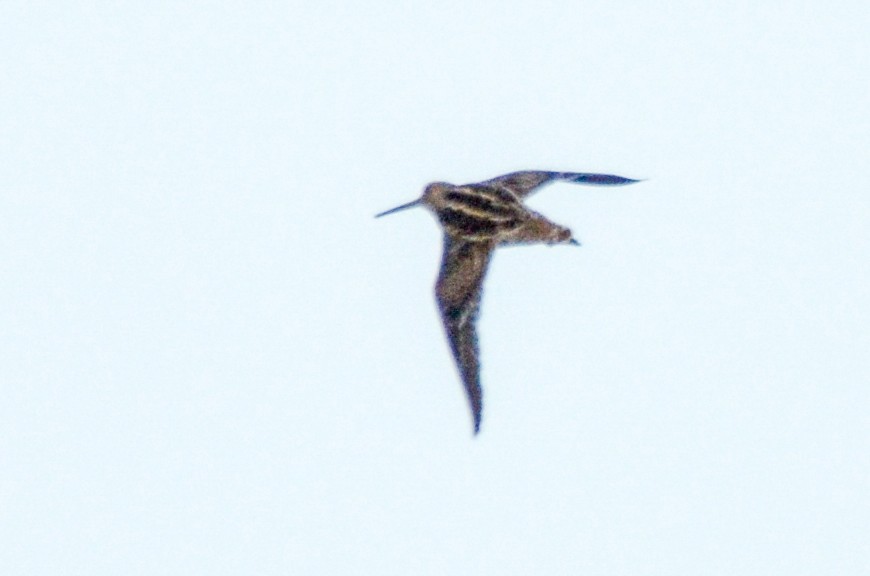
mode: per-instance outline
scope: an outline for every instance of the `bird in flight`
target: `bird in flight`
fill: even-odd
[[[443,230],[444,245],[441,264],[435,287],[436,298],[450,348],[458,368],[470,404],[475,435],[479,432],[482,407],[482,391],[479,372],[479,351],[475,326],[478,313],[484,277],[493,252],[498,246],[526,244],[568,244],[579,245],[568,228],[556,224],[524,205],[523,200],[544,185],[556,181],[605,186],[632,184],[638,180],[603,174],[542,171],[518,171],[477,183],[458,185],[441,182],[428,183],[421,198],[375,215],[379,217],[421,205],[435,214]]]

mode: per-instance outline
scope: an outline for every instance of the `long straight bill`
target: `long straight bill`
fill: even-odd
[[[388,210],[375,215],[375,218],[377,218],[410,208],[415,207],[421,204],[421,199],[417,199],[417,200],[410,202]]]

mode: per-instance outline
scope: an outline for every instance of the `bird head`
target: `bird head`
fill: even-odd
[[[407,209],[419,206],[427,206],[431,207],[437,205],[444,194],[452,185],[442,182],[435,182],[427,185],[425,188],[422,196],[416,200],[385,211],[380,213],[375,216],[377,218]]]

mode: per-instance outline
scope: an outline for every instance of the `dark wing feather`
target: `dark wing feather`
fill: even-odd
[[[449,344],[464,384],[472,413],[475,434],[479,431],[482,406],[482,391],[480,383],[477,335],[475,325],[479,307],[483,279],[494,247],[493,242],[471,242],[445,235],[444,248],[440,272],[436,284],[436,296]]]
[[[630,184],[639,181],[614,175],[602,174],[541,171],[520,171],[500,176],[480,183],[485,185],[505,187],[521,198],[525,198],[538,188],[556,180],[593,185],[602,185],[606,186]]]

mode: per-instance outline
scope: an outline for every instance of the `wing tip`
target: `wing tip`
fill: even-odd
[[[564,177],[565,180],[576,183],[580,183],[593,185],[612,186],[627,185],[644,181],[644,179],[635,179],[609,174],[579,173],[567,173]]]

